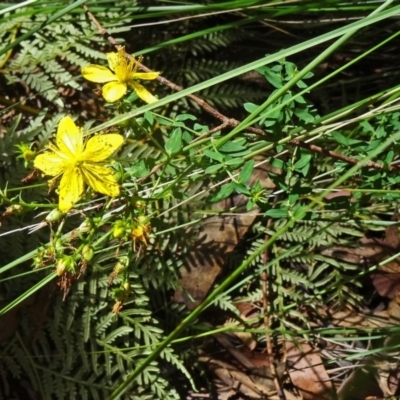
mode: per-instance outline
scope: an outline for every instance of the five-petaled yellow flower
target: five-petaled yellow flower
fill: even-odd
[[[82,195],[86,184],[96,191],[109,196],[115,197],[119,195],[120,189],[111,169],[103,165],[105,160],[113,154],[122,144],[124,140],[123,135],[115,134],[96,135],[84,142],[82,129],[77,127],[71,117],[65,116],[59,122],[55,144],[48,144],[49,151],[37,155],[33,165],[47,175],[54,176],[53,181],[61,176],[59,191],[59,209],[64,212],[69,211]]]
[[[99,65],[91,64],[82,68],[81,72],[84,78],[90,81],[98,83],[106,83],[102,89],[103,96],[107,102],[114,102],[120,99],[126,94],[128,85],[132,88],[141,99],[147,103],[152,103],[158,100],[140,84],[135,81],[135,79],[152,80],[158,78],[159,72],[137,72],[138,65],[134,57],[128,58],[123,46],[120,46],[117,53],[107,53],[106,56],[109,63],[109,68]]]

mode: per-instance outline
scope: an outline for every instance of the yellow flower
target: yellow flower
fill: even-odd
[[[94,190],[103,194],[114,197],[118,196],[120,192],[119,186],[113,175],[113,171],[101,164],[121,146],[124,140],[123,136],[116,134],[107,134],[94,136],[84,143],[82,129],[77,127],[71,117],[67,116],[61,119],[58,127],[55,144],[50,143],[47,148],[50,150],[36,156],[34,162],[34,166],[46,174],[55,177],[52,181],[61,176],[59,191],[59,209],[64,212],[70,210],[83,194],[85,184],[89,186]]]
[[[114,102],[118,100],[126,94],[128,85],[132,88],[141,99],[147,103],[152,103],[158,100],[140,84],[134,81],[135,79],[152,80],[157,78],[160,72],[137,72],[138,65],[134,57],[128,58],[123,46],[120,46],[117,53],[106,53],[109,64],[109,69],[103,66],[92,64],[82,68],[81,72],[84,78],[90,81],[98,83],[106,83],[103,87],[102,92],[103,96],[107,102]]]

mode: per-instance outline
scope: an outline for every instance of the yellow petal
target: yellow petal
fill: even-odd
[[[143,72],[145,73],[139,72],[133,72],[130,78],[133,79],[152,80],[156,79],[159,75],[161,73],[157,72]]]
[[[107,134],[103,135],[97,135],[90,138],[87,143],[83,155],[83,161],[98,162],[103,161],[112,155],[122,144],[124,140],[123,136],[119,134]]]
[[[64,154],[68,159],[73,160],[81,154],[83,150],[83,141],[82,130],[76,126],[74,122],[70,116],[65,116],[60,120],[56,137],[56,143],[60,152]]]
[[[84,190],[84,182],[81,170],[77,167],[69,167],[64,173],[62,177],[60,182],[59,195],[59,208],[62,212],[66,212],[70,210],[79,200]]]
[[[113,176],[113,171],[106,167],[85,162],[82,166],[82,170],[84,181],[88,185],[94,190],[103,194],[114,197],[118,196],[120,192],[119,186],[117,182]]]
[[[61,157],[55,153],[51,152],[47,152],[40,154],[35,158],[34,163],[34,167],[42,171],[47,175],[53,176],[57,176],[61,174],[65,170],[66,166],[65,159]]]
[[[81,72],[84,78],[92,82],[100,83],[104,83],[117,80],[117,78],[114,73],[107,68],[103,66],[92,64],[89,65],[81,69]]]
[[[115,67],[119,64],[121,63],[121,59],[124,60],[121,57],[125,55],[125,53],[123,49],[121,53],[121,49],[124,47],[120,48],[120,51],[116,52],[106,53],[106,56],[109,63],[109,68],[113,71],[115,71]]]
[[[107,102],[114,102],[118,100],[125,95],[125,94],[127,90],[127,86],[125,83],[115,82],[109,82],[103,86],[102,92],[103,96]]]
[[[147,103],[152,103],[157,101],[159,100],[155,97],[146,89],[141,85],[138,83],[133,81],[129,83],[133,88],[136,93],[141,99]]]

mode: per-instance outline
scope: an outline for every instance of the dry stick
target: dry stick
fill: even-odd
[[[335,159],[354,165],[361,161],[352,157],[345,156],[309,143],[304,143],[297,139],[291,139],[288,143],[308,150],[311,152],[317,153],[328,156]],[[241,122],[233,118],[229,118],[219,112],[202,99],[192,94],[188,95],[188,97],[198,104],[204,110],[223,123],[216,129],[218,130],[222,127],[237,127]],[[97,28],[100,34],[108,40],[114,47],[118,48],[119,45],[116,41],[102,26],[97,20],[86,5],[83,5],[85,12]],[[163,84],[178,92],[183,90],[183,88],[159,75],[156,79]],[[384,165],[371,161],[365,163],[365,167],[371,167],[379,170],[386,169]],[[248,126],[247,131],[265,137],[271,137],[260,129],[249,127]],[[145,72],[151,72],[153,71],[136,60],[138,67]],[[400,170],[400,166],[394,165],[390,165],[386,167],[390,170]],[[200,137],[202,138],[206,137],[217,130],[213,129]],[[197,137],[194,141],[200,140]],[[132,56],[126,54],[129,58]]]

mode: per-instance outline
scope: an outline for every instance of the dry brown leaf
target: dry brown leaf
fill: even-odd
[[[342,260],[349,263],[358,264],[371,265],[379,263],[392,256],[400,251],[400,238],[397,224],[386,227],[385,236],[383,239],[375,238],[367,238],[365,237],[360,240],[360,246],[355,248],[340,246],[333,246],[322,250],[321,254]],[[400,258],[395,259],[378,267],[377,270],[370,274],[374,287],[381,296],[393,299],[400,290]],[[393,215],[393,220],[398,220],[397,212]]]
[[[265,398],[265,396],[273,396],[276,392],[274,384],[272,380],[266,380],[262,383],[254,381],[249,373],[243,372],[231,365],[222,361],[208,357],[200,357],[198,361],[207,363],[207,365],[229,388],[233,388],[247,396],[259,399]]]
[[[377,291],[381,296],[390,298],[391,299],[395,298],[400,291],[400,259],[396,259],[383,265],[378,268],[377,271],[371,274],[371,278],[374,286]]]
[[[289,374],[292,382],[301,394],[304,400],[332,400],[336,398],[335,391],[324,366],[318,350],[313,348],[307,343],[296,344],[293,342],[287,341],[285,344],[287,355],[287,359],[289,367]]]
[[[389,303],[387,311],[390,318],[390,321],[399,326],[400,322],[400,293],[397,293],[397,294]]]
[[[319,314],[323,319],[328,321],[333,325],[339,327],[364,328],[373,328],[386,327],[390,325],[389,316],[386,311],[376,311],[372,314],[355,312],[357,311],[350,309],[346,309],[334,312],[326,309],[320,309]]]
[[[241,365],[247,369],[251,370],[251,369],[255,368],[255,366],[243,353],[242,348],[238,348],[233,345],[225,334],[215,334],[214,337],[222,347],[226,349]]]
[[[363,365],[354,370],[342,384],[337,392],[337,396],[338,400],[364,400],[370,396],[375,399],[379,396],[382,396],[382,393],[377,383],[375,374],[377,370],[363,361]]]
[[[382,392],[385,397],[394,396],[397,392],[399,388],[399,373],[397,363],[390,363],[387,361],[381,361],[377,367],[377,378],[379,386]]]
[[[180,269],[181,276],[180,283],[182,289],[176,291],[173,299],[177,302],[185,303],[189,309],[195,308],[206,296],[213,284],[217,276],[221,273],[222,269],[231,253],[253,223],[257,215],[258,209],[255,209],[250,212],[239,212],[234,215],[218,216],[214,216],[205,220],[202,225],[202,229],[197,240],[190,253],[186,258],[185,263],[185,268]],[[254,170],[251,180],[252,182],[259,181],[263,187],[272,189],[274,186],[272,182],[268,177],[268,173],[272,170],[277,173],[269,164],[264,164]],[[243,208],[247,201],[246,197],[242,195],[235,195],[230,198],[218,203],[214,204],[212,208],[222,212],[227,212],[233,207]]]

